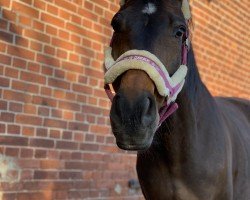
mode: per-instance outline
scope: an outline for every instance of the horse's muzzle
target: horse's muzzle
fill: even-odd
[[[117,93],[113,100],[110,114],[111,124],[112,130],[116,138],[117,145],[121,148],[127,150],[140,150],[147,149],[151,144],[153,137],[155,131],[156,131],[159,119],[158,116],[158,112],[156,107],[156,103],[153,95],[148,92],[144,91],[139,95],[135,95],[129,97],[122,92]]]

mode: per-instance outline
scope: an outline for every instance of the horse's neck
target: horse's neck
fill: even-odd
[[[208,126],[205,121],[209,119],[211,124],[213,119],[216,120],[218,114],[215,101],[201,80],[195,62],[195,61],[192,49],[189,54],[188,67],[189,69],[185,85],[182,92],[178,95],[177,102],[179,104],[179,108],[174,115],[169,118],[163,125],[159,130],[156,137],[156,142],[160,142],[167,150],[169,155],[174,154],[175,158],[172,159],[178,159],[178,155],[183,153],[183,149],[186,149],[187,154],[195,148],[199,148],[200,142],[207,142],[205,141],[211,137],[199,132],[201,131],[199,127],[204,127]],[[211,129],[212,125],[207,128]]]

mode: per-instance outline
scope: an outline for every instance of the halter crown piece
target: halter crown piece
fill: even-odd
[[[158,127],[172,114],[178,109],[178,105],[175,102],[177,96],[180,92],[182,90],[187,72],[187,56],[189,43],[188,38],[188,31],[183,37],[182,54],[182,62],[180,66],[176,72],[170,77],[169,73],[163,63],[153,54],[147,51],[141,50],[130,50],[121,55],[117,60],[114,60],[111,53],[113,48],[108,47],[105,52],[105,62],[106,72],[104,78],[105,84],[104,88],[107,94],[112,102],[114,96],[108,84],[112,84],[117,78],[119,76],[126,71],[132,69],[136,69],[145,71],[154,82],[158,91],[160,95],[166,98],[165,102],[159,113],[160,119]],[[187,23],[191,16],[188,0],[183,0],[182,6],[182,10]]]

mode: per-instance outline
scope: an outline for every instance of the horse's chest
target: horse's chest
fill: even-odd
[[[188,187],[188,186],[181,181],[177,180],[173,181],[173,187],[174,185],[173,189],[174,189],[173,195],[174,195],[176,199],[185,200],[198,200],[198,198]]]

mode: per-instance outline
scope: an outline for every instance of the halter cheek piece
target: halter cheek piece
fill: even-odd
[[[166,98],[165,102],[159,112],[159,116],[160,118],[158,126],[158,129],[164,121],[178,109],[178,105],[175,101],[184,84],[187,71],[187,57],[189,45],[188,34],[187,30],[182,39],[183,40],[182,49],[182,61],[180,66],[178,70],[170,77],[168,72],[166,68],[160,60],[153,54],[147,51],[141,50],[132,50],[128,51],[122,54],[115,62],[111,54],[113,48],[109,47],[105,52],[105,66],[107,70],[105,74],[104,79],[105,83],[104,88],[109,98],[112,102],[114,95],[111,91],[109,84],[112,84],[116,79],[119,76],[126,71],[132,69],[136,69],[145,71],[149,76],[155,84],[158,91],[160,95]],[[187,0],[183,0],[183,12],[185,17],[188,21],[190,13]],[[185,8],[187,10],[184,12]]]

